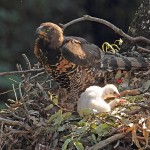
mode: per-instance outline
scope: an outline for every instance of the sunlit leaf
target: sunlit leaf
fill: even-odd
[[[97,127],[95,123],[93,123],[89,126],[93,129],[97,129],[95,128]]]
[[[44,109],[46,110],[50,110],[52,107],[53,109],[53,106],[55,105],[51,104],[49,105]]]
[[[77,141],[75,142],[74,143],[74,144],[77,149],[78,150],[84,150],[84,148],[82,144],[83,143],[81,143]]]
[[[67,113],[63,113],[62,116],[64,120],[66,120],[70,118],[72,114],[71,112],[65,112]]]
[[[70,139],[65,140],[64,144],[62,146],[62,150],[67,150],[67,147],[70,142],[74,140],[72,138],[68,138]]]

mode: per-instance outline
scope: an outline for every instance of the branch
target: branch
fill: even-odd
[[[126,39],[130,40],[128,41],[137,42],[142,41],[146,43],[150,44],[150,40],[144,37],[140,36],[136,37],[132,37],[126,34],[120,29],[111,23],[103,19],[98,18],[89,16],[90,15],[86,15],[80,18],[76,19],[75,19],[63,25],[61,25],[64,30],[69,26],[75,23],[83,21],[92,21],[97,22],[103,24],[107,26],[113,30],[118,34]]]
[[[93,146],[88,149],[90,150],[97,150],[101,149],[110,144],[116,141],[125,137],[125,134],[123,133],[119,134],[117,134],[113,136],[112,136],[109,138],[105,140],[101,141]]]
[[[138,45],[137,50],[142,52],[145,53],[150,53],[150,50],[139,46]]]
[[[19,125],[20,126],[24,125],[24,122],[16,121],[11,120],[3,118],[0,117],[0,123],[3,122],[6,124],[15,125]]]
[[[16,71],[4,72],[0,72],[0,76],[14,75],[19,74],[25,74],[35,72],[39,72],[44,71],[44,68],[40,68],[38,69],[34,69],[21,71]]]
[[[131,90],[125,90],[121,92],[120,93],[121,96],[131,95],[132,96],[141,94],[141,93],[138,89],[135,89]]]
[[[22,54],[23,57],[27,65],[29,71],[30,69],[31,71],[31,65],[29,60],[25,54]],[[28,81],[31,75],[31,73],[29,73],[25,76],[27,76],[26,79]]]
[[[21,99],[22,100],[25,112],[25,113],[29,120],[30,120],[30,117],[29,112],[26,105],[23,95],[22,96],[21,85],[22,83],[20,81],[19,88],[19,92]]]

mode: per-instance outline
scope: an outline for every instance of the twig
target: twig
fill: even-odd
[[[4,123],[2,121],[0,132],[0,146],[1,146],[3,142],[2,141],[3,135],[3,131]]]
[[[62,27],[64,30],[69,26],[75,23],[83,21],[92,21],[97,22],[103,24],[107,26],[113,30],[118,34],[126,39],[130,40],[128,41],[137,42],[142,41],[146,43],[150,44],[150,40],[142,36],[134,37],[132,37],[126,34],[120,29],[111,23],[103,19],[98,18],[87,15],[84,16],[80,18],[76,19],[75,19],[63,25],[62,26]]]
[[[53,108],[57,110],[59,109],[63,109],[61,107],[53,102],[45,91],[43,87],[42,88],[42,84],[41,86],[38,82],[36,85],[40,90],[44,96],[46,100],[51,102],[54,106]]]
[[[9,112],[13,115],[13,117],[19,120],[24,121],[25,119],[26,118],[22,118],[18,116],[13,112]]]
[[[17,130],[13,130],[8,133],[4,135],[7,136],[14,134],[25,134],[29,133],[29,131],[25,131]]]
[[[18,71],[22,71],[22,68],[20,64],[17,64],[16,66],[18,70]]]
[[[150,53],[150,50],[139,46],[137,46],[137,50],[140,51],[142,51],[144,53]]]
[[[23,121],[13,121],[14,120],[6,119],[6,118],[2,118],[2,117],[0,117],[0,122],[1,124],[4,123],[4,124],[14,125],[14,126],[19,126],[19,127],[22,127],[25,128],[26,130],[31,131],[33,129],[28,124],[23,122]],[[2,123],[1,122],[2,122]],[[6,128],[6,127],[5,128]]]
[[[15,97],[17,104],[18,102],[18,100],[16,92],[14,85],[15,84],[12,84]]]
[[[117,134],[108,138],[108,139],[101,141],[93,146],[88,149],[90,150],[97,150],[101,149],[110,144],[116,141],[125,137],[125,134],[123,133],[119,134]]]
[[[141,94],[141,93],[138,89],[134,89],[132,90],[125,90],[121,92],[120,93],[121,96],[129,95],[133,95],[132,96]]]
[[[42,72],[38,73],[35,75],[31,77],[30,76],[30,80],[31,80],[39,76],[44,74],[46,72]]]
[[[25,123],[19,121],[15,121],[3,118],[0,117],[0,122],[2,122],[6,124],[14,125],[18,125],[21,126]]]
[[[19,88],[19,92],[21,99],[22,100],[25,112],[29,120],[29,114],[25,101],[23,95],[22,97],[21,86],[22,83],[20,81]]]
[[[13,90],[10,90],[0,93],[0,95],[3,95],[8,93],[13,92]],[[17,87],[16,89],[18,89]]]
[[[0,76],[14,75],[19,74],[25,74],[35,72],[39,72],[44,71],[44,68],[39,68],[41,69],[33,69],[29,70],[17,71],[4,72],[0,72]]]
[[[31,65],[29,60],[25,54],[22,54],[23,57],[27,65],[29,71],[30,69],[31,71]]]
[[[47,93],[45,92],[43,87],[38,83],[36,85],[40,90],[48,102],[49,100],[50,102],[50,99]]]
[[[29,60],[25,54],[22,54],[23,57],[27,65],[28,70],[31,70],[31,65]],[[28,82],[31,75],[31,73],[28,73],[26,77],[26,79]]]

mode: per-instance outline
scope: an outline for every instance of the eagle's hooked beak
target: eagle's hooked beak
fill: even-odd
[[[43,32],[42,29],[43,31],[43,26],[41,26],[37,28],[35,34],[39,34]]]

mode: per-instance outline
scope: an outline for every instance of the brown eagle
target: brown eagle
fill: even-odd
[[[149,68],[149,64],[143,59],[139,59],[130,57],[116,56],[112,54],[106,54],[97,46],[87,41],[83,38],[72,36],[64,36],[62,28],[55,24],[50,22],[46,22],[41,24],[37,29],[36,32],[38,36],[35,42],[34,52],[38,60],[45,68],[48,73],[59,83],[60,87],[66,89],[68,93],[68,100],[75,103],[81,93],[89,86],[94,85],[104,86],[107,83],[103,80],[105,76],[110,74],[108,70],[116,71],[117,69],[126,70],[134,70],[136,69],[145,70]],[[106,72],[106,74],[103,73]]]

